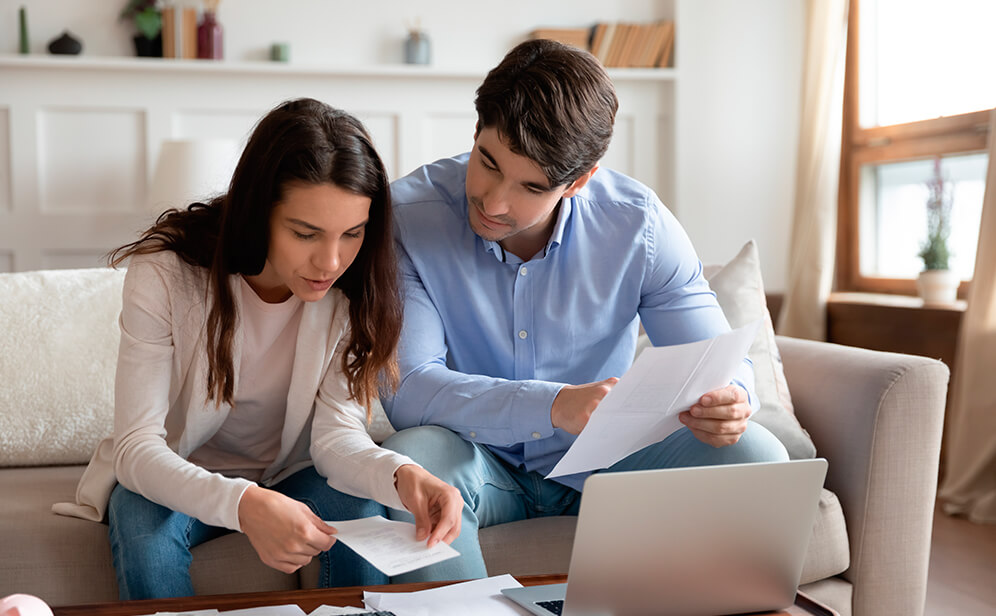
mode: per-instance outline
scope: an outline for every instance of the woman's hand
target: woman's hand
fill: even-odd
[[[335,542],[335,529],[322,521],[304,504],[277,492],[253,485],[243,493],[237,510],[242,532],[247,536],[263,563],[285,573],[292,573],[310,562],[312,558],[321,552],[330,549]]]
[[[420,541],[427,539],[427,546],[431,547],[440,541],[449,544],[460,535],[462,509],[464,504],[460,492],[454,487],[444,482],[419,466],[407,464],[398,468],[395,473],[395,484],[402,502],[415,517],[416,539]]]

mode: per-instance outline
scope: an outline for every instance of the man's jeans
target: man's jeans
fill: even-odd
[[[581,492],[547,479],[538,473],[517,469],[502,461],[484,446],[469,442],[449,430],[436,426],[420,426],[395,433],[382,446],[409,456],[439,478],[458,488],[464,499],[461,533],[452,545],[462,556],[394,578],[391,582],[406,582],[482,578],[487,574],[478,539],[478,529],[503,523],[537,517],[561,515],[578,515]],[[715,448],[698,440],[689,429],[683,427],[664,440],[635,453],[601,472],[609,472],[789,460],[785,447],[766,428],[749,421],[748,428],[736,445]],[[387,509],[390,519],[413,521],[412,515],[406,511]]]
[[[207,525],[194,518],[158,505],[118,484],[113,491],[108,508],[109,536],[121,600],[193,596],[194,592],[189,570],[192,559],[190,550],[200,544],[233,531]],[[384,506],[376,502],[355,497],[333,490],[312,466],[290,476],[270,488],[307,505],[322,520],[346,520],[386,514]],[[388,578],[339,542],[336,542],[330,550],[319,555],[320,565],[319,583],[320,587],[386,584]]]

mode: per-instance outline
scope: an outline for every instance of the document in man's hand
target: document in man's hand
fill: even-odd
[[[760,324],[759,320],[707,340],[685,344],[645,349],[616,385],[597,406],[584,429],[547,478],[603,469],[650,445],[661,441],[683,426],[676,416],[697,402],[702,395],[730,384],[753,341]]]

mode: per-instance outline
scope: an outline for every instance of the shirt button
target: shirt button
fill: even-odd
[[[520,267],[520,275],[525,276],[527,275],[527,269],[526,267],[522,267],[521,269]]]
[[[537,439],[541,438],[541,434],[538,432],[533,432],[531,436],[535,439]]]
[[[475,431],[471,431],[469,434],[470,437],[472,438],[476,438],[477,436],[476,432]]]
[[[527,338],[528,334],[525,330],[520,330],[518,333],[518,337],[523,340]]]

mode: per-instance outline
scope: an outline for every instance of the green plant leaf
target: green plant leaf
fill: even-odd
[[[135,19],[136,26],[140,33],[146,38],[151,40],[158,36],[162,27],[162,20],[161,13],[153,8],[148,8],[136,14]]]

